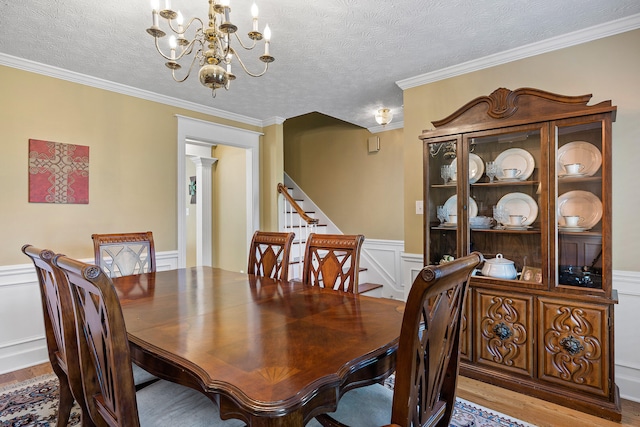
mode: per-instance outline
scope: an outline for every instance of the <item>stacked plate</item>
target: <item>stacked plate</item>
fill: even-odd
[[[518,148],[511,148],[500,153],[495,160],[498,169],[496,177],[499,181],[522,181],[528,179],[533,173],[535,166],[535,161],[532,155],[526,150]],[[508,178],[504,177],[503,169],[516,169],[520,171],[520,174],[514,178]]]
[[[597,147],[590,143],[583,141],[576,141],[565,144],[558,149],[557,168],[559,178],[569,177],[593,176],[600,168],[602,161],[602,157],[600,152]],[[567,164],[581,164],[583,167],[579,173],[568,174],[564,166]]]
[[[469,153],[469,183],[472,184],[478,181],[482,176],[484,172],[484,163],[482,159],[477,155],[473,153]],[[451,179],[454,183],[457,180],[457,157],[450,163]]]
[[[520,225],[510,225],[507,219],[505,217],[503,224],[506,229],[517,230],[524,230],[531,228],[531,224],[536,220],[538,213],[538,206],[535,200],[530,196],[524,193],[516,192],[505,194],[499,201],[496,206],[498,209],[502,208],[510,215],[520,215],[526,218]]]
[[[587,191],[578,190],[566,192],[558,198],[557,206],[558,228],[563,231],[573,231],[577,232],[589,230],[597,224],[602,217],[602,202],[597,196]],[[577,226],[567,226],[563,216],[577,216],[581,218]]]

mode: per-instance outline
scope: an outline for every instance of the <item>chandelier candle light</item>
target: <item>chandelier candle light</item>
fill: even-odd
[[[258,9],[255,2],[252,7],[253,25],[248,37],[253,41],[250,45],[245,45],[236,33],[238,27],[230,22],[230,0],[209,0],[208,26],[200,18],[194,17],[185,26],[182,14],[178,11],[171,9],[170,0],[164,0],[165,5],[164,9],[159,9],[159,0],[151,0],[152,14],[152,26],[145,31],[154,37],[156,49],[161,56],[167,60],[165,64],[171,71],[173,79],[177,82],[184,82],[189,76],[196,63],[200,66],[199,77],[201,84],[212,89],[212,96],[215,97],[215,90],[223,87],[228,90],[230,82],[237,77],[230,71],[234,55],[244,72],[253,77],[259,77],[265,74],[270,63],[274,61],[274,57],[270,55],[269,49],[271,34],[268,24],[264,29],[264,35],[258,31]],[[264,39],[264,53],[259,58],[265,65],[261,73],[253,73],[248,70],[231,43],[232,34],[234,34],[240,46],[246,50],[252,50],[260,40]],[[159,17],[164,18],[173,34],[169,38],[169,55],[163,52],[159,44],[159,39],[168,34],[159,27]],[[176,77],[176,71],[182,68],[179,61],[193,54],[193,58],[186,74],[181,78]],[[187,38],[187,33],[192,34],[192,39]]]

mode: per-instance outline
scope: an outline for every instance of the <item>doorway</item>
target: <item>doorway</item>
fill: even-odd
[[[186,147],[188,143],[197,142],[201,144],[220,145],[226,145],[245,149],[246,154],[245,158],[247,175],[246,180],[246,247],[248,247],[254,231],[259,228],[260,210],[260,197],[259,192],[260,184],[259,145],[261,133],[183,116],[177,115],[178,123],[177,142],[178,154],[177,181],[178,195],[177,200],[178,268],[186,268],[187,238],[187,195],[188,182],[186,176]],[[210,253],[213,238],[211,230],[212,217],[210,208],[201,210],[205,214],[197,220],[202,222],[203,228],[202,239],[198,239],[198,244],[203,246],[197,250]]]

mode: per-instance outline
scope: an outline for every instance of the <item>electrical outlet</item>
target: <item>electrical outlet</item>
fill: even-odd
[[[416,203],[416,214],[418,215],[422,215],[424,212],[424,207],[423,200],[417,200]]]

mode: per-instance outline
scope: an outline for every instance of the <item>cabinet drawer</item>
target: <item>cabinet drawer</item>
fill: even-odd
[[[610,306],[584,303],[575,304],[570,301],[547,298],[539,298],[539,315],[540,321],[538,354],[540,379],[602,396],[609,396],[608,380],[609,376],[609,336],[607,326]]]
[[[498,293],[482,289],[476,289],[476,303],[475,334],[476,340],[475,345],[478,364],[494,367],[532,377],[534,376],[533,351],[534,340],[533,317],[533,297],[519,294]]]

